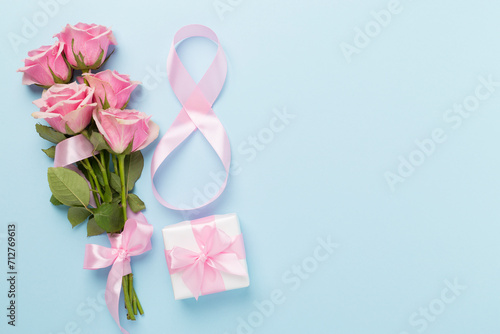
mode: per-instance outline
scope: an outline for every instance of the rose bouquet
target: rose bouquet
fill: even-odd
[[[139,83],[115,71],[108,70],[96,72],[109,58],[108,52],[109,46],[117,44],[111,30],[101,25],[79,23],[74,26],[68,25],[56,36],[58,40],[53,46],[44,46],[29,52],[24,66],[17,71],[23,72],[23,84],[29,85],[34,84],[45,88],[40,99],[33,102],[40,110],[31,115],[37,119],[43,119],[50,125],[35,124],[38,135],[56,145],[43,150],[46,155],[54,159],[54,167],[48,168],[48,181],[52,194],[50,202],[55,205],[68,205],[68,220],[74,227],[87,221],[87,237],[107,233],[114,248],[106,248],[94,245],[87,245],[87,253],[94,251],[97,259],[103,261],[104,265],[85,264],[88,269],[93,269],[118,264],[125,300],[129,320],[134,320],[138,312],[143,315],[143,310],[133,286],[129,257],[140,253],[137,249],[148,250],[152,229],[139,212],[145,209],[143,201],[135,194],[131,193],[142,172],[144,161],[140,151],[157,138],[159,127],[144,113],[126,108],[131,94]],[[113,311],[113,301],[117,302],[115,285],[106,297],[109,309],[117,322],[117,308]],[[71,83],[75,69],[83,74]],[[133,235],[142,232],[145,238],[139,239]],[[110,290],[111,273],[107,283]],[[127,242],[136,244],[127,248]],[[118,285],[118,298],[120,293],[120,285]]]

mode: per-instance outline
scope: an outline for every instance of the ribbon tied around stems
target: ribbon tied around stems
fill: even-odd
[[[196,220],[191,221],[191,227],[199,250],[195,251],[177,246],[165,251],[167,263],[170,274],[178,273],[182,273],[182,279],[197,301],[200,294],[204,295],[224,291],[226,290],[221,272],[242,276],[246,275],[246,270],[239,260],[246,258],[244,248],[242,235],[240,234],[233,238],[228,235],[223,231],[215,226],[215,219],[213,215]]]
[[[229,139],[223,126],[213,111],[212,106],[223,87],[227,71],[227,63],[225,55],[216,35],[211,29],[202,25],[186,25],[175,34],[167,60],[167,70],[168,78],[174,93],[182,105],[182,108],[171,126],[159,142],[152,158],[151,173],[153,191],[156,198],[160,203],[168,208],[176,210],[184,210],[188,208],[179,208],[169,203],[160,196],[154,184],[154,176],[160,166],[169,155],[187,138],[196,130],[200,131],[215,151],[222,163],[226,173],[225,180],[216,194],[205,203],[197,207],[188,209],[195,209],[205,206],[218,198],[225,188],[228,180],[231,156]],[[213,61],[201,80],[196,84],[180,60],[175,48],[178,43],[190,37],[206,37],[217,44],[217,51]]]
[[[144,216],[140,213],[134,213],[129,209],[127,213],[129,218],[126,222],[123,232],[119,234],[107,234],[111,245],[111,248],[93,244],[86,244],[84,263],[84,269],[94,270],[111,266],[107,281],[105,296],[105,300],[110,313],[122,332],[128,334],[126,330],[121,327],[119,319],[119,300],[122,287],[122,277],[131,273],[130,257],[139,255],[151,249],[151,238],[153,231],[153,226],[149,224]]]
[[[81,134],[68,138],[58,143],[56,147],[54,161],[54,167],[65,167],[77,162],[85,159],[90,157],[94,154],[99,153],[94,151],[94,146],[86,137]]]

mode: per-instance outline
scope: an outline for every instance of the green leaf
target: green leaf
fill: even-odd
[[[66,55],[63,52],[62,54],[63,58],[68,68],[69,69],[67,78],[65,79],[64,83],[69,83],[71,81],[73,74],[73,69],[71,65],[67,59]]]
[[[49,61],[47,56],[47,66],[52,76],[53,80],[56,84],[61,84],[65,83],[65,82],[55,75],[55,74],[49,65]]]
[[[43,152],[50,158],[54,159],[55,155],[55,146],[52,146],[46,149],[42,149]]]
[[[35,85],[44,89],[48,89],[52,86],[48,85],[45,85],[35,84]]]
[[[111,188],[120,194],[121,194],[121,186],[120,179],[118,175],[114,173],[111,173],[110,178],[110,184]]]
[[[122,209],[117,203],[104,203],[98,208],[94,210],[94,218],[97,224],[108,233],[113,233],[118,232],[122,230],[124,226],[124,219]]]
[[[138,212],[146,209],[146,207],[143,201],[136,195],[132,193],[131,193],[129,194],[128,195],[128,203],[132,211],[136,213]]]
[[[104,186],[104,179],[101,171],[99,170],[101,169],[95,169],[94,167],[94,171],[96,175],[98,181],[101,186]]]
[[[106,232],[104,229],[103,229],[98,225],[97,224],[94,218],[90,218],[87,224],[87,237],[99,235]]]
[[[56,84],[65,84],[70,82],[73,74],[73,70],[69,63],[68,62],[64,54],[63,53],[63,58],[65,61],[69,69],[67,77],[64,79],[60,78],[57,76],[55,74],[52,69],[49,65],[49,61],[47,57],[47,66],[51,74],[53,79]]]
[[[86,209],[87,208],[79,207],[70,207],[68,211],[68,219],[72,225],[74,227],[73,228],[82,223],[90,216],[91,212]]]
[[[94,150],[96,151],[100,151],[105,150],[111,151],[111,150],[104,137],[98,132],[94,132],[91,134],[90,141],[94,146]]]
[[[130,101],[130,96],[129,98],[121,109],[124,110],[125,110],[127,106]]]
[[[48,178],[49,186],[55,198],[62,203],[68,206],[88,206],[90,198],[90,190],[87,181],[77,173],[69,169],[62,167],[52,167],[48,169]]]
[[[89,161],[94,172],[97,178],[100,185],[104,186],[104,180],[99,164],[96,160],[97,159],[89,159]]]
[[[125,150],[121,153],[120,154],[120,155],[124,155],[127,156],[131,154],[132,153],[133,145],[133,138]]]
[[[50,201],[53,205],[58,206],[58,205],[62,205],[62,203],[53,196],[55,195],[52,195],[50,199]]]
[[[140,178],[143,168],[144,164],[144,160],[142,155],[140,151],[136,151],[131,154],[125,158],[125,178],[126,188],[129,192],[134,188],[135,182]]]
[[[113,192],[113,196],[112,201],[113,203],[117,203],[117,204],[121,203],[121,196],[120,194],[115,192],[114,194]]]
[[[108,55],[107,56],[100,66],[103,66],[108,60],[115,51],[117,49],[113,49],[111,53]]]
[[[105,63],[102,60],[102,59],[104,55],[104,51],[101,47],[101,51],[98,58],[93,65],[92,64],[89,68],[94,70],[97,69],[103,65]],[[105,60],[107,61],[107,57]]]
[[[70,135],[75,135],[76,133],[69,127],[67,123],[66,122],[65,127],[66,133]]]
[[[75,69],[81,69],[79,70],[87,69],[87,67],[84,62],[84,58],[81,52],[77,55],[74,50],[74,39],[72,39],[71,47],[74,58],[77,63],[77,65],[76,67],[72,65],[71,66]]]
[[[66,137],[63,133],[59,132],[48,126],[46,126],[37,123],[36,126],[36,130],[40,136],[41,137],[55,144],[56,144],[66,139]]]
[[[110,108],[110,106],[109,102],[107,98],[107,94],[105,93],[104,101],[99,97],[100,102],[102,106],[102,110],[103,109],[105,110]]]
[[[95,158],[97,159],[92,159],[90,160],[91,166],[96,176],[97,180],[101,187],[101,189],[103,193],[101,195],[101,199],[106,202],[111,202],[112,196],[112,192],[110,188],[106,186],[104,179],[103,174],[100,167],[101,161],[99,161],[99,156]],[[104,163],[105,167],[106,163]]]

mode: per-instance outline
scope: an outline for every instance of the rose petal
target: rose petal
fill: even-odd
[[[159,126],[155,123],[153,121],[149,120],[148,126],[149,124],[149,133],[147,138],[146,139],[136,150],[141,150],[143,149],[153,142],[158,137],[159,133]]]

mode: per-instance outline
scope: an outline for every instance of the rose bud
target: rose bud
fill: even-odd
[[[33,102],[36,106],[40,108],[40,112],[35,112],[31,115],[38,119],[44,118],[49,125],[59,132],[72,134],[80,132],[87,127],[91,120],[93,111],[97,108],[97,103],[93,103],[93,89],[85,85],[78,84],[74,82],[70,84],[57,84],[44,91],[41,98]]]
[[[119,154],[123,153],[132,141],[132,151],[140,150],[144,148],[157,138],[159,131],[159,127],[149,119],[152,117],[135,110],[124,110],[111,108],[106,110],[95,110],[93,116],[99,131],[105,139],[114,153]]]
[[[90,69],[98,69],[104,62],[108,51],[109,45],[117,45],[116,40],[111,30],[101,25],[79,23],[74,26],[68,24],[59,34],[53,35],[64,43],[64,52],[67,59],[73,68],[86,71]]]
[[[138,81],[131,81],[128,75],[121,75],[116,71],[107,70],[97,73],[84,73],[83,78],[91,88],[94,88],[94,94],[95,100],[98,104],[99,108],[104,109],[113,108],[124,109],[128,103],[131,94],[140,82]]]
[[[53,46],[43,46],[35,50],[28,52],[28,58],[24,59],[25,66],[17,70],[17,72],[23,72],[22,84],[29,85],[35,84],[47,88],[57,83],[66,83],[70,81],[72,77],[72,70],[65,61],[63,53],[64,44],[60,42],[56,42]]]

